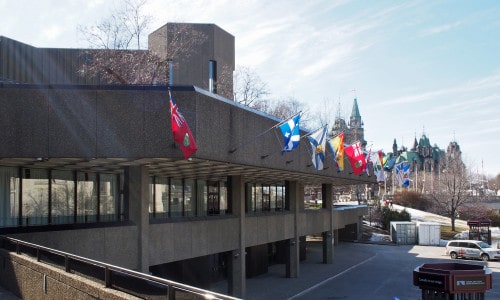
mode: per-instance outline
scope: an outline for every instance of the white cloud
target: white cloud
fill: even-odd
[[[455,22],[438,26],[426,29],[426,30],[421,31],[420,36],[423,37],[432,35],[439,34],[449,31],[455,28],[460,26],[462,24],[460,21],[456,21],[458,22]]]

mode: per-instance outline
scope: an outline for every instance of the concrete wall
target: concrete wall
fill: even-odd
[[[82,49],[39,48],[31,46],[0,35],[0,77],[11,79],[17,82],[40,84],[99,84],[99,78],[90,78],[82,76],[78,71],[81,66],[85,61],[82,55]]]
[[[297,228],[299,236],[303,236],[309,234],[315,234],[331,230],[330,229],[330,215],[327,209],[322,209],[320,210],[306,210],[300,213],[298,216]]]
[[[352,207],[354,206],[348,206],[344,207],[338,207],[334,208],[333,221],[334,225],[334,229],[340,229],[344,227],[348,224],[358,223],[361,217],[368,214],[368,207],[366,206]]]
[[[125,268],[134,269],[138,269],[138,245],[134,241],[137,234],[137,226],[120,226],[118,227],[107,227],[91,229],[82,229],[26,233],[10,235],[15,238],[36,244],[92,259],[115,265],[121,266]]]
[[[47,264],[38,263],[35,259],[24,255],[20,255],[9,253],[2,249],[0,252],[0,257],[3,262],[0,272],[0,284],[22,299],[28,299],[32,300],[43,299],[100,299],[113,300],[126,299],[130,300],[141,299],[115,290],[105,288],[104,283],[95,282],[51,266]]]
[[[158,224],[154,224],[150,225],[149,248],[150,265],[156,265],[184,259],[218,253],[231,250],[238,249],[238,239],[239,235],[237,218],[228,218],[219,220],[184,222],[178,222]]]
[[[285,213],[285,214],[273,216],[247,216],[245,219],[245,245],[248,247],[293,238],[294,236],[294,217],[292,213]]]
[[[239,248],[238,217],[228,217],[209,221],[205,220],[186,222],[172,222],[157,224],[151,224],[149,228],[149,265],[156,265],[196,257],[234,250]],[[16,238],[74,254],[131,269],[137,269],[139,264],[138,259],[138,244],[133,242],[137,234],[137,227],[133,225],[116,227],[27,233],[11,235]],[[285,213],[271,216],[245,216],[245,247],[249,247],[294,238],[294,217],[292,213]],[[306,211],[299,214],[297,226],[298,236],[321,233],[330,230],[330,216],[326,210]],[[366,209],[362,207],[340,211],[334,211],[334,230],[343,228],[348,224],[357,224],[363,214],[366,214]]]
[[[0,127],[12,129],[0,131],[0,139],[3,143],[0,149],[0,157],[70,157],[115,158],[159,157],[182,158],[181,153],[175,145],[171,131],[168,91],[166,87],[141,87],[119,86],[108,87],[78,86],[48,86],[0,85]],[[173,95],[196,138],[198,150],[193,157],[245,165],[304,173],[316,176],[318,172],[311,165],[308,147],[300,147],[288,155],[279,155],[280,145],[273,132],[264,133],[277,124],[280,120],[192,87],[173,87]],[[375,177],[355,176],[347,171],[339,173],[333,168],[320,171],[324,179],[335,180],[339,178],[371,183],[375,181]]]
[[[173,82],[177,85],[195,85],[205,90],[209,90],[209,60],[215,61],[217,66],[216,75],[217,93],[229,99],[233,99],[233,72],[235,69],[235,37],[214,24],[170,23],[168,23],[153,32],[148,37],[149,49],[166,59],[172,59],[173,63]],[[188,50],[180,49],[182,48],[188,48]]]

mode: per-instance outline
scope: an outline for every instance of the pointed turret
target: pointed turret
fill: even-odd
[[[416,152],[418,147],[418,142],[416,137],[415,135],[413,147],[411,148],[411,152],[412,151]]]
[[[354,98],[353,106],[350,118],[349,126],[352,128],[362,128],[363,126],[363,124],[359,110],[357,102],[357,98]]]
[[[364,133],[363,124],[359,110],[357,100],[357,98],[354,98],[353,106],[348,126],[349,124],[350,133],[347,139],[348,143],[353,143],[357,141],[361,143],[362,147],[365,148],[367,143],[364,139]]]

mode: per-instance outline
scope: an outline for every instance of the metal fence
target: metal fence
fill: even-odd
[[[117,290],[145,299],[219,299],[224,300],[239,299],[226,295],[217,293],[172,281],[131,270],[112,265],[64,252],[9,237],[0,236],[0,247],[9,251],[30,256],[36,258],[38,262],[45,263],[58,268],[62,269],[66,272],[82,276],[93,281],[101,282],[105,287]]]

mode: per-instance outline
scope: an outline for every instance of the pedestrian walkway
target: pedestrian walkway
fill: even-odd
[[[275,265],[270,267],[268,273],[254,278],[247,279],[247,295],[246,299],[289,299],[327,280],[331,280],[336,276],[373,257],[373,253],[359,248],[356,244],[350,243],[342,243],[334,248],[334,255],[333,264],[324,264],[322,261],[322,247],[321,242],[308,242],[308,246],[306,260],[300,262],[298,278],[285,278],[286,272],[285,265]],[[358,248],[354,251],[354,247]]]
[[[321,242],[307,242],[307,252],[306,259],[300,262],[299,275],[297,278],[286,278],[286,266],[283,264],[269,266],[267,273],[246,280],[246,294],[245,299],[253,300],[282,299],[291,299],[314,286],[328,280],[332,279],[336,276],[351,269],[357,265],[369,260],[374,256],[373,251],[368,251],[359,247],[359,244],[346,242],[334,247],[334,255],[333,264],[324,264],[322,261],[322,246]],[[223,286],[217,286],[213,288],[215,292],[227,293],[227,284]]]

